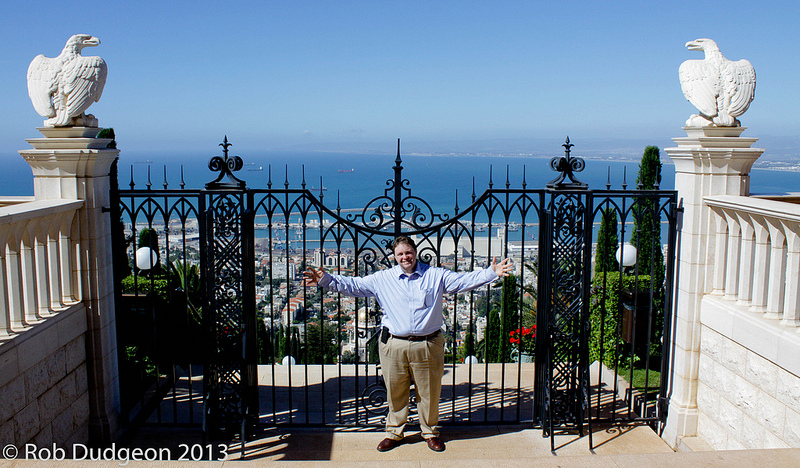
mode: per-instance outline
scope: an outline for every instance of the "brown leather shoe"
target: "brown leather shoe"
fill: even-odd
[[[445,451],[445,444],[437,437],[427,438],[426,441],[428,446],[431,450],[439,452]]]
[[[397,440],[389,438],[385,438],[378,444],[377,449],[378,451],[383,452],[388,451],[400,445],[402,440]]]

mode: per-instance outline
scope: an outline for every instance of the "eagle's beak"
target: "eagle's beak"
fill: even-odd
[[[695,41],[690,41],[685,44],[685,46],[690,50],[703,50],[701,44]]]
[[[100,45],[100,41],[99,39],[95,37],[91,37],[91,38],[84,40],[83,43],[86,46],[96,46]]]

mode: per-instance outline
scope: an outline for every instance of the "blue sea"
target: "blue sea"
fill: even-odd
[[[322,194],[325,205],[331,208],[362,208],[373,198],[383,195],[388,186],[387,181],[393,179],[396,154],[365,154],[310,152],[274,152],[262,154],[240,154],[246,166],[235,174],[252,188],[266,188],[271,180],[273,187],[301,188],[302,181],[318,195]],[[456,204],[462,210],[470,204],[473,191],[479,196],[492,182],[495,188],[505,188],[507,181],[510,188],[521,188],[524,181],[528,188],[542,188],[558,175],[549,166],[550,158],[491,156],[432,156],[402,155],[402,177],[409,181],[405,187],[411,194],[430,203],[436,212],[452,214]],[[123,151],[120,156],[119,181],[121,188],[129,188],[132,174],[136,188],[145,188],[149,176],[153,188],[163,188],[165,168],[169,188],[180,188],[181,172],[187,188],[200,188],[218,175],[208,169],[209,155],[134,153]],[[625,180],[629,189],[635,189],[638,162],[587,159],[584,171],[574,175],[594,189],[604,189],[609,180],[613,189],[620,189]],[[0,169],[4,175],[0,186],[0,196],[33,194],[32,174],[29,165],[16,153],[0,154]],[[800,172],[753,169],[751,176],[751,194],[779,194],[800,191]],[[661,188],[674,189],[674,166],[664,163]]]

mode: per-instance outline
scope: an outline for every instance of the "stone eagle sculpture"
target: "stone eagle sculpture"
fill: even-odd
[[[723,127],[740,126],[738,118],[747,110],[755,95],[756,78],[754,68],[748,60],[731,61],[725,58],[714,41],[710,39],[703,38],[685,43],[689,50],[704,51],[706,57],[702,60],[688,60],[682,63],[679,69],[679,76],[682,90],[686,99],[699,110],[700,114],[693,114],[685,124],[690,127],[717,126]]]
[[[47,118],[44,122],[44,127],[84,126],[97,127],[97,119],[93,116],[84,114],[90,105],[100,99],[107,76],[107,66],[102,58],[94,56],[81,57],[81,50],[85,47],[92,47],[100,44],[100,40],[90,35],[78,34],[71,37],[58,57],[48,58],[41,54],[34,58],[28,69],[27,76],[28,91],[35,110],[42,116]]]

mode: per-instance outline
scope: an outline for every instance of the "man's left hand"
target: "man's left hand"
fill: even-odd
[[[496,263],[496,260],[493,256],[492,262],[490,266],[499,277],[505,277],[511,274],[513,270],[514,266],[510,258],[506,258],[499,263]]]

